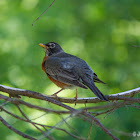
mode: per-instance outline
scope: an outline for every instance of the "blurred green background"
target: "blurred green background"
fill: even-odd
[[[38,46],[38,43],[46,43],[52,41],[56,42],[61,45],[65,51],[81,58],[87,62],[95,72],[107,85],[97,84],[98,88],[106,95],[124,91],[139,87],[140,85],[140,47],[132,47],[132,45],[140,46],[140,0],[91,0],[87,1],[83,0],[64,0],[56,1],[52,7],[32,26],[33,21],[50,5],[52,1],[34,0],[0,0],[0,84],[31,90],[49,95],[50,95],[59,90],[53,83],[51,83],[41,69],[42,60],[44,56],[44,52],[42,48]],[[116,132],[117,131],[125,132],[131,134],[135,131],[140,131],[140,113],[138,109],[122,107],[104,119],[104,115],[98,117],[107,128],[115,130],[111,132],[120,139],[134,139],[134,137],[129,137]],[[9,123],[23,132],[36,137],[42,135],[29,124],[21,122],[2,112],[0,113]],[[80,132],[82,136],[87,137],[90,124],[76,118],[70,120],[69,123]],[[7,140],[11,139],[18,140],[24,140],[20,136],[9,130],[0,123],[0,130],[1,140]],[[38,122],[50,125],[54,125],[62,119],[58,115],[48,114],[36,120]],[[91,136],[91,139],[110,139],[107,135],[98,128],[93,125]],[[58,109],[57,107],[45,102],[21,97],[26,101],[32,102],[35,104],[45,106],[49,108]],[[68,140],[75,139],[62,132],[54,130],[52,135],[57,139],[66,139]],[[43,112],[23,108],[25,113],[32,119],[37,117],[43,114]],[[78,97],[93,97],[94,95],[91,91],[78,88]],[[65,90],[59,94],[59,96],[66,97],[75,97],[75,90]],[[20,114],[14,105],[8,104],[5,107],[10,111],[16,114],[20,115]],[[84,107],[84,104],[78,105],[74,108]],[[90,104],[89,106],[93,106],[98,104]],[[60,126],[66,129],[65,125]]]

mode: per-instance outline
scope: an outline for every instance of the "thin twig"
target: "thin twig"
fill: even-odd
[[[36,120],[48,114],[46,113],[43,114],[35,118],[31,119],[32,120]]]
[[[119,131],[114,129],[110,129],[110,131],[112,131],[122,136],[126,136],[131,137],[132,135],[132,133],[130,133]]]
[[[105,118],[116,110],[118,109],[116,108],[112,108],[112,110],[111,108],[109,112],[108,110],[108,113],[103,117]]]
[[[117,102],[113,103],[110,103],[106,105],[98,106],[89,107],[83,108],[79,108],[82,110],[102,110],[107,109],[118,106],[119,107],[126,105],[129,105],[136,102],[124,101],[126,102],[122,101],[124,102],[119,102],[115,103]]]
[[[38,106],[32,104],[21,100],[20,99],[12,98],[5,96],[0,94],[0,99],[3,99],[7,101],[8,102],[10,102],[14,104],[21,104],[27,106],[27,107],[35,109],[49,113],[64,114],[68,114],[71,112],[69,111],[62,111],[64,110],[60,111],[54,110],[46,108],[45,108]]]
[[[117,137],[113,136],[109,130],[102,125],[98,119],[88,113],[84,112],[80,113],[83,114],[85,116],[86,116],[95,122],[96,126],[97,125],[107,134],[114,140],[119,140]]]
[[[0,121],[8,128],[19,135],[25,138],[32,140],[38,140],[34,138],[24,133],[23,133],[20,131],[16,129],[9,124],[0,116]]]
[[[25,122],[36,124],[36,125],[41,126],[44,128],[45,128],[46,132],[47,131],[45,127],[51,128],[55,127],[53,126],[45,125],[37,123],[32,121],[28,121],[27,119],[24,119],[8,111],[2,107],[0,107],[1,110],[14,117],[15,118]],[[81,138],[69,132],[64,129],[56,127],[54,128],[61,131],[62,131],[75,138],[76,138],[80,139]]]
[[[68,116],[63,120],[59,122],[48,131],[46,132],[46,136],[49,136],[53,130],[57,127],[61,125],[66,121],[67,121],[78,114],[80,112],[78,111]],[[41,138],[40,136],[38,140],[42,140],[44,137],[42,134]],[[75,137],[78,138],[78,136]],[[80,139],[82,139],[81,137]]]
[[[113,108],[110,109],[102,112],[88,112],[91,114],[96,114],[93,116],[98,116],[103,114],[111,112],[111,111],[115,109]],[[105,117],[104,116],[104,118],[105,118]]]
[[[140,46],[132,45],[132,47],[140,47]]]
[[[7,101],[3,102],[0,106],[0,107],[4,106],[10,102],[11,101]]]
[[[60,116],[63,121],[64,121],[68,128],[70,128],[70,129],[74,131],[72,132],[74,132],[81,137],[81,136],[77,130],[75,129],[70,125],[69,124],[63,117],[64,116]]]
[[[53,5],[56,0],[54,0],[48,8],[36,19],[32,24],[33,27],[35,23],[35,22],[40,19],[41,16],[46,13],[49,8]]]
[[[124,105],[127,107],[134,107],[140,109],[140,106],[134,105],[130,104],[132,105]]]
[[[88,139],[89,140],[90,140],[91,132],[92,127],[93,123],[93,120],[92,120],[89,128]]]
[[[107,111],[99,112],[88,112],[91,114],[95,114],[95,116],[101,115],[107,113],[107,114],[104,118],[109,115],[109,114],[113,112],[120,107],[122,107],[126,105],[130,104],[130,102],[125,101],[117,103],[109,104],[106,106],[105,107],[105,108],[102,107],[104,106],[97,106],[97,108],[95,107],[91,107],[87,110],[91,109],[105,109],[106,107],[110,108],[111,106],[111,109],[105,110]]]
[[[19,106],[20,105],[16,105],[21,114],[23,115],[25,119],[29,122],[38,130],[45,136],[45,133],[38,127],[33,123],[31,121],[25,114],[21,109]],[[55,140],[50,136],[46,136],[48,139],[53,140]]]

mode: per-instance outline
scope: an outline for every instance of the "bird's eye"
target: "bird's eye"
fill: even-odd
[[[55,48],[55,44],[53,42],[50,46],[50,48]]]

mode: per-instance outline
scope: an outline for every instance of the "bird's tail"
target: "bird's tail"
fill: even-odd
[[[90,90],[100,99],[105,101],[109,101],[99,90],[95,85],[93,81],[89,82],[91,83],[87,82],[82,82],[88,87],[89,87]]]

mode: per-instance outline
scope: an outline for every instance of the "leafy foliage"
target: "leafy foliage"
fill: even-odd
[[[139,46],[140,44],[139,37],[140,39],[140,7],[139,9],[140,1],[138,0],[122,0],[124,1],[116,0],[103,0],[105,1],[93,0],[88,1],[82,0],[78,1],[72,0],[67,0],[56,1],[52,7],[37,21],[33,27],[32,26],[33,21],[51,4],[51,1],[27,0],[0,0],[0,7],[1,10],[0,23],[0,83],[5,85],[27,89],[45,93],[50,95],[59,90],[54,84],[49,81],[41,69],[41,63],[44,56],[44,51],[36,44],[41,43],[46,43],[52,41],[59,43],[63,48],[67,52],[77,56],[85,60],[95,72],[107,85],[97,85],[104,94],[111,94],[135,88],[139,86],[140,74],[140,47],[131,47],[134,45]],[[135,108],[123,108],[118,110],[104,119],[104,115],[100,116],[103,124],[110,126],[115,130],[131,133],[134,131],[139,131],[140,121],[138,118],[138,113]],[[18,139],[19,136],[10,132],[4,126],[0,125],[1,139]],[[85,129],[90,127],[81,120],[76,120],[70,123],[74,126],[73,127],[78,128],[84,136],[89,132]],[[59,117],[51,114],[49,116],[38,119],[38,121],[46,121],[49,125],[53,125],[61,120]],[[92,128],[92,133],[91,137],[94,139],[100,139],[103,137],[107,140],[107,136],[98,129]],[[94,96],[90,90],[78,89],[78,97],[90,97]],[[75,90],[66,90],[58,95],[60,96],[69,97],[75,97]],[[70,137],[61,132],[61,134],[54,130],[54,136],[58,139],[64,138],[67,139],[72,139]],[[40,115],[37,112],[31,111],[24,109],[28,112],[26,113],[31,119]],[[8,120],[20,129],[21,125],[19,121],[13,122],[11,117],[5,116]],[[22,125],[26,132],[32,133],[31,128],[25,129],[27,126]],[[117,134],[120,139],[125,139],[125,136]],[[55,106],[44,103],[42,106],[46,105],[53,108]],[[12,106],[6,106],[11,110],[16,111]],[[84,105],[77,105],[76,108],[77,108]],[[133,136],[128,138],[133,139]],[[32,100],[27,98],[27,100]]]

